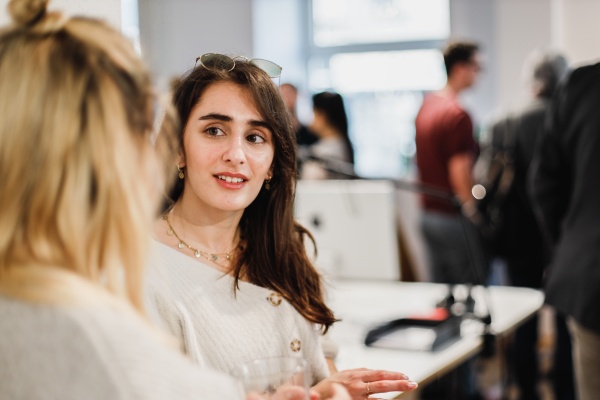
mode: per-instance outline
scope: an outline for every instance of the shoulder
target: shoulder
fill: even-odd
[[[440,125],[448,129],[455,129],[456,126],[461,125],[471,126],[471,119],[468,113],[461,106],[456,99],[451,98],[443,94],[433,93],[426,96],[417,115],[416,119],[417,127],[420,124],[426,124],[423,126],[431,126],[432,122],[436,126]]]
[[[192,396],[203,398],[206,388],[215,387],[210,382],[219,382],[220,389],[226,391],[233,386],[231,382],[215,373],[199,370],[164,342],[138,317],[123,311],[100,306],[86,307],[43,306],[17,302],[10,304],[3,300],[0,304],[4,318],[0,325],[4,344],[9,343],[11,347],[0,344],[0,359],[14,366],[10,371],[0,371],[1,381],[14,383],[0,388],[1,397],[12,389],[21,390],[15,386],[35,377],[33,397],[44,391],[42,397],[69,399],[83,398],[146,399],[183,399]],[[221,398],[216,394],[209,394],[210,398]]]
[[[223,398],[223,393],[227,393],[235,399],[236,387],[230,379],[216,372],[200,369],[183,356],[171,341],[141,319],[110,310],[95,310],[95,312],[85,312],[84,318],[79,311],[72,316],[81,320],[82,329],[86,330],[94,346],[106,361],[106,366],[114,371],[115,376],[124,377],[128,380],[135,398],[175,399],[200,398]]]
[[[444,115],[446,119],[453,121],[457,123],[464,123],[471,124],[471,118],[469,114],[463,107],[457,98],[450,98],[443,96],[435,96],[440,99],[437,106]]]
[[[131,316],[109,310],[98,310],[94,313],[86,313],[86,317],[82,319],[84,328],[88,333],[95,346],[104,356],[111,355],[106,364],[112,368],[116,365],[120,367],[119,376],[126,376],[131,383],[132,389],[140,398],[173,399],[182,399],[197,396],[201,398],[222,398],[222,393],[228,393],[234,398],[235,385],[226,377],[216,372],[200,369],[183,356],[175,346],[175,341],[171,341],[141,319],[137,320]],[[79,312],[77,318],[82,317]]]
[[[572,83],[577,82],[588,79],[596,79],[600,77],[600,63],[590,65],[586,65],[575,68],[568,76],[567,81]]]
[[[575,103],[586,101],[591,97],[598,98],[597,90],[591,90],[591,88],[597,88],[600,84],[600,63],[597,64],[587,65],[579,67],[570,72],[566,78],[561,83],[554,98],[560,102]]]
[[[187,318],[186,304],[193,298],[198,298],[209,292],[210,297],[214,299],[215,286],[220,286],[225,284],[219,281],[219,273],[196,260],[179,252],[160,242],[153,240],[149,258],[146,268],[144,291],[144,299],[147,312],[154,321],[178,336],[182,327],[182,321]]]
[[[167,289],[171,291],[186,290],[193,286],[196,290],[199,288],[207,285],[218,277],[219,273],[215,270],[194,258],[184,254],[157,240],[152,240],[148,260],[146,264],[146,273],[145,277],[147,288],[151,291],[161,291]]]

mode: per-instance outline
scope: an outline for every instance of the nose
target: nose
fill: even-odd
[[[229,163],[238,164],[245,164],[246,158],[244,148],[244,141],[243,137],[234,136],[228,141],[228,145],[223,154],[223,160]]]

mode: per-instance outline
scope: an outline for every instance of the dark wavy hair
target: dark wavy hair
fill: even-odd
[[[354,150],[349,137],[348,126],[348,121],[342,96],[340,94],[332,92],[322,92],[313,95],[312,100],[314,109],[323,112],[329,124],[336,128],[342,135],[347,151],[350,163],[354,164]]]
[[[241,241],[233,260],[234,291],[238,289],[238,283],[241,277],[256,285],[274,290],[282,295],[306,319],[323,327],[324,333],[337,320],[332,311],[325,305],[321,277],[306,254],[305,242],[307,238],[314,243],[314,239],[308,230],[294,220],[294,199],[297,180],[297,154],[295,133],[289,115],[278,88],[264,71],[249,62],[237,60],[235,67],[230,71],[223,69],[208,69],[201,65],[189,71],[179,80],[172,82],[173,100],[181,125],[179,133],[180,146],[183,146],[183,132],[191,112],[209,86],[218,82],[230,82],[248,89],[260,114],[271,130],[274,144],[273,172],[269,190],[262,188],[257,197],[245,210],[239,225]],[[177,201],[183,192],[183,180],[178,180],[169,197],[173,203]]]

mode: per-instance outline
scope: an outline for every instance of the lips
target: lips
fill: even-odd
[[[224,181],[228,183],[241,183],[245,181],[246,180],[240,177],[235,177],[223,175],[217,175],[217,178]]]

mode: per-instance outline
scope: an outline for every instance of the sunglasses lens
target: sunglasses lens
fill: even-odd
[[[199,58],[200,62],[207,68],[214,69],[223,69],[229,71],[233,69],[235,65],[235,61],[231,58],[227,56],[219,54],[213,53],[208,53],[203,55]]]
[[[262,59],[252,59],[250,62],[260,68],[264,71],[272,78],[276,78],[281,75],[282,67],[270,61]]]

